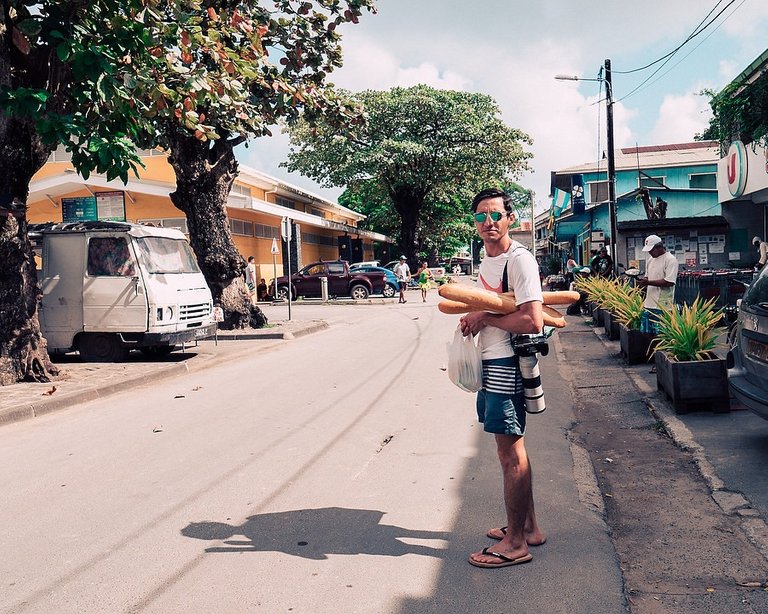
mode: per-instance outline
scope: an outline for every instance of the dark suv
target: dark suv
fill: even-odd
[[[749,409],[764,419],[768,419],[768,266],[765,266],[757,279],[749,288],[742,299],[733,337],[733,343],[727,357],[729,387],[732,394]]]

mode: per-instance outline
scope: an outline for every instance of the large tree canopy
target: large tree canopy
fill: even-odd
[[[290,170],[299,171],[328,186],[347,186],[346,202],[370,213],[366,208],[372,203],[374,209],[387,205],[390,215],[398,219],[400,248],[413,262],[426,246],[422,232],[435,233],[467,215],[466,204],[479,189],[490,186],[503,186],[524,169],[531,155],[523,147],[532,142],[526,134],[505,124],[500,118],[497,104],[488,95],[439,90],[423,85],[409,88],[395,88],[389,91],[368,91],[344,94],[363,106],[365,120],[341,132],[333,125],[320,121],[313,124],[301,121],[289,129],[292,147],[287,165]],[[388,213],[382,209],[376,217],[383,220]]]
[[[299,115],[343,117],[352,109],[325,86],[327,75],[342,63],[338,25],[357,21],[363,10],[373,10],[373,0],[275,0],[256,2],[229,0],[72,0],[66,1],[0,0],[0,169],[7,186],[0,189],[0,203],[14,202],[14,214],[0,221],[0,384],[27,379],[45,380],[54,375],[39,328],[36,310],[39,294],[26,227],[25,205],[31,178],[59,142],[72,151],[72,163],[86,178],[92,170],[125,179],[138,162],[133,145],[166,147],[177,175],[177,188],[171,199],[187,216],[191,242],[215,298],[229,307],[235,321],[247,320],[247,298],[238,282],[243,265],[230,237],[225,202],[238,170],[233,148],[250,137],[266,135],[279,117],[293,122]]]
[[[226,214],[226,200],[239,170],[234,148],[252,137],[265,136],[279,119],[293,123],[300,115],[338,118],[355,115],[349,105],[337,97],[325,79],[341,62],[339,24],[356,22],[364,9],[373,10],[373,0],[274,0],[261,2],[188,0],[184,2],[154,2],[135,16],[147,30],[147,51],[140,58],[124,57],[122,66],[135,120],[143,124],[144,147],[159,146],[166,148],[176,175],[176,191],[170,195],[175,205],[185,213],[191,243],[216,302],[224,308],[226,327],[246,326],[253,310],[240,277],[245,263],[233,243]],[[115,111],[123,113],[122,101]]]

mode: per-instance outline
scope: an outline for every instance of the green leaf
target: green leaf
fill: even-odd
[[[56,46],[56,50],[57,56],[60,61],[65,62],[69,59],[71,50],[68,42],[63,42]]]

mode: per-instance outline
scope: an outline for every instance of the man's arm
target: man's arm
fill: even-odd
[[[543,326],[542,303],[538,301],[531,301],[519,305],[517,311],[509,314],[495,314],[483,311],[470,312],[460,319],[460,324],[463,335],[466,336],[470,334],[474,335],[487,326],[493,326],[511,333],[524,334],[535,334],[541,332]]]

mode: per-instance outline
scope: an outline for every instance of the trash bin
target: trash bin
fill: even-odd
[[[328,289],[328,278],[324,276],[320,276],[321,290],[321,298],[323,302],[327,302],[329,298]]]

